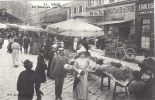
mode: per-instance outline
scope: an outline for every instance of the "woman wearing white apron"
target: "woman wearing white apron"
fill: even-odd
[[[17,63],[19,58],[19,54],[20,46],[18,42],[17,44],[17,39],[15,39],[14,42],[11,47],[12,49],[12,53],[13,65],[16,66],[17,66]]]

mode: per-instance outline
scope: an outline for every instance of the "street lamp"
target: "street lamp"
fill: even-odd
[[[4,18],[4,16],[6,11],[4,10],[2,10],[2,14]]]
[[[1,10],[2,20],[5,20],[5,17],[6,9],[3,9]]]

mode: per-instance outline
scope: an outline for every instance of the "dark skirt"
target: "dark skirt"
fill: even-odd
[[[8,48],[7,46],[8,51],[6,52],[12,53],[12,47],[11,49],[12,43],[9,43]]]
[[[35,70],[35,72],[37,72],[40,78],[40,82],[43,83],[46,81],[46,77],[45,72],[46,68],[43,67],[46,67],[42,64],[37,64],[37,66]]]

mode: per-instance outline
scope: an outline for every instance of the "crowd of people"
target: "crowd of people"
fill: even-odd
[[[8,44],[8,52],[12,53],[13,65],[16,66],[18,61],[19,52],[20,50],[22,54],[22,46],[24,49],[24,53],[27,54],[27,53],[31,54],[38,55],[36,69],[35,67],[35,71],[32,70],[33,65],[31,61],[27,60],[25,60],[23,64],[26,69],[26,70],[21,72],[18,78],[17,85],[17,90],[19,94],[18,96],[18,100],[22,100],[24,99],[28,100],[32,100],[34,93],[34,87],[37,95],[37,100],[41,100],[41,95],[42,97],[43,93],[40,89],[41,83],[45,83],[47,79],[46,80],[47,77],[54,80],[55,82],[55,100],[62,100],[62,96],[61,96],[63,88],[63,84],[67,73],[67,71],[64,67],[65,64],[73,65],[72,69],[73,71],[73,75],[75,76],[73,84],[73,95],[74,99],[83,100],[88,100],[88,79],[87,81],[88,74],[88,70],[87,70],[89,63],[89,59],[88,61],[87,57],[90,56],[89,50],[89,46],[86,40],[86,38],[81,39],[77,44],[76,50],[73,49],[73,47],[68,49],[72,49],[70,50],[78,55],[74,58],[74,62],[71,62],[65,55],[65,50],[64,45],[59,44],[59,40],[58,40],[51,36],[48,36],[48,37],[44,46],[43,39],[43,37],[40,38],[38,34],[32,38],[27,34],[24,37],[22,34],[18,34],[12,33],[8,35],[9,46]],[[134,100],[145,99],[153,100],[155,91],[155,81],[154,77],[155,73],[155,67],[154,69],[155,61],[150,57],[149,53],[145,53],[145,58],[143,62],[139,62],[138,64],[141,69],[140,71],[133,71],[133,74],[134,78],[130,84],[129,85],[129,89],[130,99]],[[143,81],[142,78],[142,74],[146,73],[151,76],[150,77],[147,81]],[[79,70],[83,70],[82,71],[79,75]],[[30,50],[28,52],[28,50],[29,45],[30,46]],[[48,64],[46,63],[48,60]]]
[[[39,82],[40,84],[46,81],[46,74],[45,70],[47,70],[47,76],[55,81],[55,100],[62,100],[61,93],[62,95],[63,85],[67,72],[67,70],[63,68],[65,64],[70,64],[71,66],[71,63],[64,54],[64,49],[62,48],[57,48],[59,47],[55,44],[53,44],[49,53],[49,62],[47,66],[45,63],[45,54],[46,54],[44,50],[40,50],[40,52],[38,56],[37,66],[35,70],[35,72],[38,76],[36,79],[39,77]],[[129,85],[129,89],[130,99],[133,100],[140,100],[145,99],[154,100],[154,96],[155,90],[154,92],[155,86],[154,71],[154,67],[152,67],[154,63],[155,62],[151,62],[151,64],[148,64],[146,60],[147,60],[148,57],[149,59],[148,61],[150,61],[150,56],[149,57],[147,52],[145,55],[146,59],[138,65],[142,68],[141,69],[140,71],[133,71],[133,74],[134,78]],[[87,78],[88,76],[88,72],[87,67],[88,69],[89,62],[86,55],[87,50],[81,44],[81,47],[75,52],[78,54],[74,61],[72,69],[73,70],[73,75],[75,76],[73,84],[73,95],[74,99],[81,100],[88,100],[88,82]],[[149,73],[150,77],[147,81],[144,81],[142,78],[142,74],[144,74],[144,72]],[[39,99],[43,93],[39,90],[39,89],[35,92],[40,91],[37,95]],[[82,69],[82,73],[79,74],[79,69]],[[17,80],[23,79],[22,77],[18,77],[20,78]],[[22,72],[23,73],[27,71],[27,68],[26,71]],[[32,83],[35,84],[37,83]],[[143,68],[142,66],[143,64]]]

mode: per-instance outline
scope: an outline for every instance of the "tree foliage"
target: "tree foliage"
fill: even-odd
[[[26,1],[0,1],[0,9],[4,8],[7,9],[7,13],[9,13],[18,18],[24,21],[26,20],[27,16],[31,15],[30,14],[31,9],[31,5]]]

